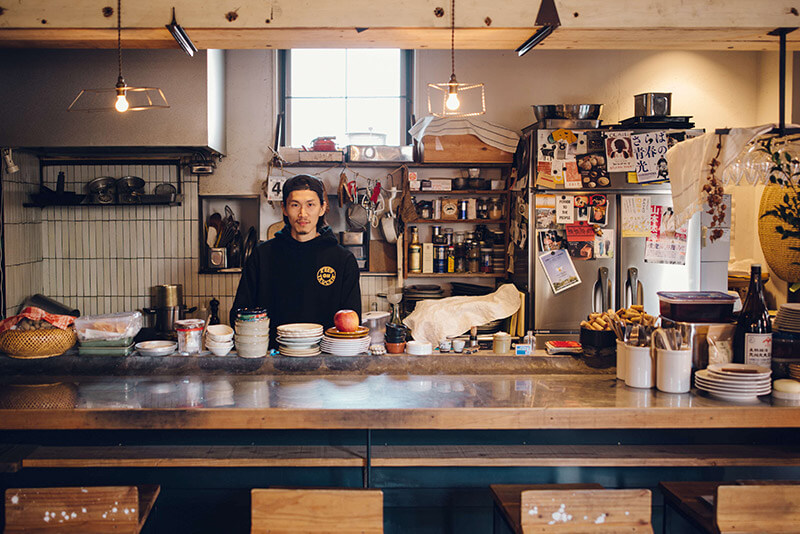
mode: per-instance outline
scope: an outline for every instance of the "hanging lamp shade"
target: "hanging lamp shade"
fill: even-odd
[[[475,116],[484,114],[486,110],[485,105],[484,83],[459,83],[456,77],[454,56],[455,8],[455,0],[451,0],[451,45],[450,49],[451,61],[451,75],[448,82],[427,84],[428,112],[437,117],[445,117],[450,118]]]
[[[127,85],[122,74],[121,29],[121,0],[118,0],[117,13],[117,32],[118,78],[116,85],[112,87],[93,89],[82,89],[68,107],[68,111],[94,112],[115,111],[122,113],[129,111],[138,111],[154,109],[167,109],[169,105],[161,89],[153,87],[139,87]]]

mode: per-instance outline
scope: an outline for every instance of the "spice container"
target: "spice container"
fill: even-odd
[[[489,204],[486,198],[481,198],[476,200],[476,214],[478,219],[489,219]]]
[[[200,353],[202,344],[202,333],[205,321],[201,319],[187,319],[175,321],[175,327],[178,343],[178,351],[184,355]]]
[[[460,199],[458,206],[458,219],[462,220],[466,220],[468,217],[468,203],[467,199]]]
[[[503,212],[503,201],[499,198],[493,198],[489,200],[488,213],[488,218],[492,220],[498,220],[502,218]]]
[[[484,242],[480,242],[480,269],[482,273],[494,273],[493,264],[493,252],[492,248],[488,247],[484,247]]]
[[[665,317],[674,321],[683,322],[721,323],[730,321],[733,310],[733,306],[736,298],[725,293],[710,291],[691,291],[687,292],[656,292],[659,298],[660,314]]]

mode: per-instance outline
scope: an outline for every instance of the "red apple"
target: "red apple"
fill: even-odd
[[[357,313],[352,310],[339,310],[334,316],[334,323],[336,328],[341,332],[354,332],[358,329],[360,321]]]

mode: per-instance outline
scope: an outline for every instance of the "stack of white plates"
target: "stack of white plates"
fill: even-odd
[[[789,303],[781,305],[781,306],[774,320],[774,329],[780,331],[796,333],[800,333],[800,303]]]
[[[322,351],[331,354],[341,356],[353,356],[368,352],[369,347],[371,343],[371,338],[367,335],[363,337],[350,339],[331,337],[326,335],[322,338],[321,345]]]
[[[281,354],[287,356],[302,357],[315,356],[320,354],[320,341],[323,336],[323,326],[318,324],[310,323],[292,323],[277,327],[277,335],[276,339],[279,345],[279,350]]]
[[[758,396],[770,394],[771,390],[771,369],[756,365],[727,363],[728,364],[712,364],[705,370],[696,371],[695,384],[698,389],[706,392],[710,395],[724,400],[739,401],[754,401]]]

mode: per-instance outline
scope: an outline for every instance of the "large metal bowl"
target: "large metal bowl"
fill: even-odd
[[[554,104],[552,105],[532,105],[533,111],[536,118],[539,121],[546,119],[570,119],[575,120],[598,119],[602,109],[603,104]]]

